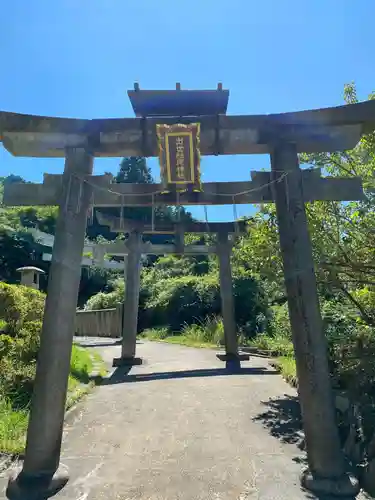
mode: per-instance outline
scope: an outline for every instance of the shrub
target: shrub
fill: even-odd
[[[276,305],[272,307],[271,306],[270,315],[267,327],[267,332],[273,337],[288,339],[291,341],[292,339],[291,329],[289,317],[288,306],[286,302],[282,305]]]
[[[178,331],[186,325],[202,322],[210,316],[216,316],[221,314],[221,305],[220,288],[217,273],[199,276],[191,275],[162,279],[149,285],[144,305],[145,322],[144,327],[159,326],[163,325],[168,326],[173,331]],[[267,306],[258,285],[251,277],[239,277],[234,279],[234,293],[236,318],[238,326],[243,328],[249,337],[258,330],[258,317],[267,313]]]
[[[165,327],[162,327],[158,328],[153,328],[144,330],[141,335],[146,338],[150,340],[163,340],[170,336],[171,332]]]
[[[220,300],[218,283],[216,277],[210,276],[184,276],[180,277],[169,278],[158,281],[149,291],[149,297],[145,303],[147,321],[150,326],[169,326],[171,330],[179,330],[186,324],[190,324],[195,321],[202,320],[210,314],[220,313]]]
[[[259,332],[263,330],[263,325],[268,314],[268,306],[267,301],[262,289],[254,278],[249,276],[235,276],[233,280],[236,322],[241,328],[246,337],[251,338]]]
[[[90,298],[87,302],[85,306],[85,310],[96,310],[114,308],[118,305],[124,302],[124,294],[122,294],[118,290],[108,293],[100,292]]]
[[[18,285],[11,285],[4,283],[0,283],[0,318],[7,324],[3,328],[4,332],[10,335],[17,335],[19,331],[25,323],[37,320],[41,321],[43,315],[45,295],[38,291],[30,288]]]

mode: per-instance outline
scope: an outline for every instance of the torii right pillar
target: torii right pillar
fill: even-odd
[[[335,417],[335,412],[328,363],[327,348],[318,298],[311,242],[308,229],[303,193],[302,177],[295,144],[282,143],[274,146],[271,156],[271,167],[274,179],[279,181],[274,184],[276,207],[286,288],[298,379],[298,390],[304,429],[309,469],[303,472],[301,480],[302,486],[320,495],[328,495],[353,498],[359,491],[358,483],[346,473],[344,457],[341,449]]]
[[[117,367],[138,365],[142,364],[142,359],[135,356],[136,352],[136,342],[138,322],[139,297],[140,287],[141,259],[141,252],[142,234],[136,231],[132,231],[129,236],[128,243],[129,253],[126,259],[126,265],[124,264],[126,276],[125,279],[125,296],[124,300],[121,357],[113,359],[113,366]]]
[[[217,252],[219,263],[220,292],[221,298],[224,333],[225,353],[221,353],[217,354],[218,359],[240,366],[240,360],[249,360],[249,355],[245,353],[239,353],[238,346],[238,339],[235,315],[235,309],[233,287],[231,268],[231,262],[232,242],[229,240],[227,232],[223,231],[218,233],[217,242]]]

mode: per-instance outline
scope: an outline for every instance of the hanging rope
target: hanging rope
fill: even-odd
[[[121,200],[120,217],[120,229],[124,229],[124,197],[125,196],[121,195]]]
[[[235,196],[234,194],[232,198],[233,204],[233,213],[235,229],[235,235],[238,236],[240,235],[240,229],[238,220],[237,207],[235,201]]]
[[[210,233],[210,231],[208,219],[208,209],[206,205],[204,205],[204,209],[205,219],[206,224],[207,232]]]
[[[80,212],[81,208],[81,202],[83,190],[84,179],[81,177],[79,177],[79,190],[77,202],[76,211],[75,213],[77,214]]]
[[[88,225],[92,225],[94,222],[94,205],[95,207],[94,198],[94,191],[92,190],[91,196],[91,200],[90,205],[88,211]]]
[[[154,193],[152,193],[152,205],[151,222],[151,226],[152,232],[154,232],[155,226],[155,215],[154,198]]]
[[[71,190],[72,176],[73,175],[69,175],[68,187],[67,189],[65,203],[65,210],[63,210],[67,213],[69,209],[69,202]]]
[[[180,201],[180,193],[178,190],[176,193],[177,212],[177,221],[180,222],[181,220],[181,213],[180,208],[181,210]]]
[[[287,206],[288,212],[290,207],[289,198],[289,192],[288,179],[286,175],[285,178],[285,186],[286,200]]]

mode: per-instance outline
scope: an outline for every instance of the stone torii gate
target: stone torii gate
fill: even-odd
[[[33,498],[55,492],[67,482],[67,476],[58,472],[74,323],[87,216],[90,205],[101,206],[151,206],[153,202],[169,204],[224,204],[235,195],[235,203],[253,203],[276,202],[280,241],[299,384],[298,389],[304,427],[309,468],[302,476],[302,484],[315,492],[340,496],[354,496],[359,488],[347,476],[336,425],[325,340],[318,299],[311,246],[306,219],[304,202],[318,200],[358,200],[363,196],[360,179],[320,178],[318,174],[299,170],[298,152],[326,152],[351,149],[357,144],[362,134],[375,130],[375,101],[324,109],[272,115],[244,116],[226,116],[225,91],[220,88],[216,91],[133,91],[128,94],[140,103],[161,97],[161,101],[153,103],[153,115],[147,118],[136,105],[137,118],[84,120],[46,117],[0,112],[0,139],[7,150],[17,156],[50,157],[65,157],[64,175],[45,176],[43,184],[13,184],[6,186],[3,202],[8,205],[59,205],[59,209],[38,360],[27,438],[26,451],[22,471],[10,480],[7,492],[10,498]],[[113,186],[107,176],[92,176],[94,157],[156,156],[158,152],[156,130],[156,124],[200,123],[200,150],[202,155],[233,154],[271,154],[271,172],[258,172],[251,181],[240,183],[206,183],[202,193],[158,194],[152,198],[147,190],[163,191],[162,187],[124,184]],[[165,106],[176,109],[176,99],[183,103],[175,113],[165,113]]]
[[[245,229],[245,223],[241,221],[230,223],[205,223],[197,222],[149,225],[137,220],[125,220],[119,217],[107,216],[98,212],[96,218],[101,225],[109,226],[112,232],[129,233],[128,239],[124,242],[117,242],[106,244],[99,244],[94,247],[95,260],[100,265],[104,263],[104,255],[123,256],[126,262],[125,271],[125,290],[121,357],[113,360],[114,366],[141,364],[142,359],[135,357],[139,301],[141,255],[162,255],[166,254],[195,255],[217,254],[219,262],[219,271],[220,289],[224,330],[225,353],[216,355],[220,360],[238,362],[250,359],[248,354],[238,352],[238,341],[236,323],[230,258],[234,241],[230,240],[229,235],[243,233]],[[184,233],[208,233],[217,235],[216,245],[185,245],[184,238]],[[175,244],[152,244],[148,242],[142,243],[142,234],[160,234],[175,235]]]

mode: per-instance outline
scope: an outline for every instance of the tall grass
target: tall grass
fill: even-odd
[[[267,334],[260,334],[250,341],[250,345],[259,349],[265,351],[271,355],[275,356],[294,357],[294,352],[293,345],[289,337],[282,334],[269,335]]]
[[[25,440],[29,414],[29,405],[20,408],[16,405],[17,399],[17,395],[11,394],[4,394],[0,386],[0,452],[4,452],[12,454],[19,454],[23,452],[25,444]],[[104,364],[100,357],[97,353],[92,354],[88,349],[73,345],[71,360],[71,364],[68,387],[67,408],[71,407],[80,397],[85,394],[94,383],[90,378],[94,362],[99,365],[101,376],[104,371]]]
[[[5,451],[12,454],[19,454],[24,450],[26,431],[28,423],[28,412],[26,409],[22,410],[14,410],[10,401],[0,396],[0,451]]]
[[[165,341],[165,342],[190,346],[195,347],[216,347],[224,344],[224,330],[222,318],[216,316],[212,316],[203,321],[196,324],[185,325],[181,331],[182,332],[175,333],[171,332],[168,328],[164,327],[144,330],[141,335],[149,340]]]
[[[288,382],[295,387],[297,386],[297,378],[295,358],[291,357],[279,357],[271,364],[278,370],[279,370],[284,379]]]
[[[196,324],[186,325],[182,330],[182,335],[187,338],[191,339],[192,341],[210,344],[215,346],[219,346],[224,344],[224,329],[223,322],[222,318],[216,316],[212,316],[205,319],[205,320]]]

